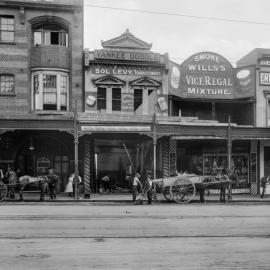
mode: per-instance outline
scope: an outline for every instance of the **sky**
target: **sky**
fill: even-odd
[[[217,53],[223,56],[235,66],[237,61],[255,48],[270,48],[270,15],[269,17],[270,4],[270,0],[84,0],[85,7],[84,22],[84,47],[90,50],[101,49],[101,41],[106,41],[122,34],[128,29],[135,36],[148,43],[152,43],[152,51],[158,53],[168,53],[171,60],[180,64],[192,55],[199,52],[210,51]],[[144,10],[150,12],[177,14],[176,16],[119,10],[116,8],[134,10]],[[233,21],[227,21],[197,18],[198,17],[204,17],[225,19]],[[92,7],[94,6],[102,6],[108,8]],[[240,21],[256,22],[255,23],[239,22]],[[187,15],[192,17],[179,16],[181,15]]]

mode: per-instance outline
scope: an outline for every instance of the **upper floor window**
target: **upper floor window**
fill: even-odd
[[[106,88],[98,87],[97,90],[97,110],[101,110],[102,109],[106,110]]]
[[[0,16],[0,41],[3,42],[13,42],[14,40],[14,18],[9,16]]]
[[[121,111],[121,88],[112,88],[112,111]]]
[[[68,35],[67,31],[60,27],[56,25],[49,25],[34,30],[34,45],[59,45],[68,47]]]
[[[64,72],[50,71],[39,71],[33,73],[32,76],[33,101],[33,106],[34,110],[46,110],[67,111],[68,109],[68,74]]]
[[[3,95],[7,95],[14,94],[15,92],[15,80],[13,75],[6,74],[2,74],[1,76],[0,74],[0,94]]]

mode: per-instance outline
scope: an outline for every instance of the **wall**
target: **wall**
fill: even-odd
[[[15,75],[15,95],[11,96],[1,96],[0,101],[0,111],[2,115],[25,115],[27,118],[27,113],[30,113],[31,103],[31,97],[30,60],[31,40],[31,24],[28,22],[33,18],[46,15],[51,16],[57,16],[63,18],[71,23],[70,31],[71,45],[70,49],[71,57],[70,59],[58,60],[62,67],[63,66],[67,67],[71,70],[70,89],[70,104],[72,100],[78,100],[78,110],[82,112],[83,106],[83,81],[82,64],[83,42],[83,12],[76,14],[74,14],[72,9],[68,10],[58,10],[57,5],[54,10],[50,9],[44,9],[44,6],[38,9],[30,9],[30,7],[26,8],[24,12],[24,17],[20,16],[19,7],[14,6],[14,8],[1,5],[0,15],[13,15],[15,22],[15,42],[6,44],[0,42],[0,73],[10,73]],[[45,59],[40,59],[40,65],[44,64]],[[65,51],[62,57],[67,57],[67,53]],[[37,59],[34,64],[38,64]],[[58,64],[54,62],[56,68]],[[46,7],[50,4],[46,3]],[[52,63],[47,66],[52,66]]]

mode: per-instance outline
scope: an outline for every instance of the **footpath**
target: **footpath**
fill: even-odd
[[[56,200],[51,200],[47,194],[45,196],[45,202],[63,203],[87,202],[94,203],[132,203],[132,194],[128,193],[113,193],[91,194],[89,198],[85,199],[82,193],[78,198],[69,197],[66,193],[61,193],[57,195]],[[232,199],[227,201],[226,203],[265,203],[270,204],[270,194],[266,194],[263,199],[259,195],[241,194],[233,194]],[[24,203],[29,202],[39,202],[39,192],[24,192]],[[219,194],[211,194],[209,195],[205,195],[205,203],[219,203]],[[162,194],[157,194],[157,199],[152,201],[155,203],[171,203],[166,200]],[[20,203],[19,194],[16,194],[16,198],[12,199],[6,198],[5,203]],[[200,203],[199,197],[197,194],[190,203]]]

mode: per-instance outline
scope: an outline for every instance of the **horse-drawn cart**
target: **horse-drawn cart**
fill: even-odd
[[[158,179],[154,179],[152,183],[156,184],[162,188],[162,192],[165,198],[169,201],[174,201],[178,203],[187,203],[193,200],[197,191],[202,192],[207,188],[212,188],[219,189],[228,190],[228,194],[230,194],[230,180],[218,180],[211,178],[197,175],[193,174],[182,174],[177,176],[165,178]]]

